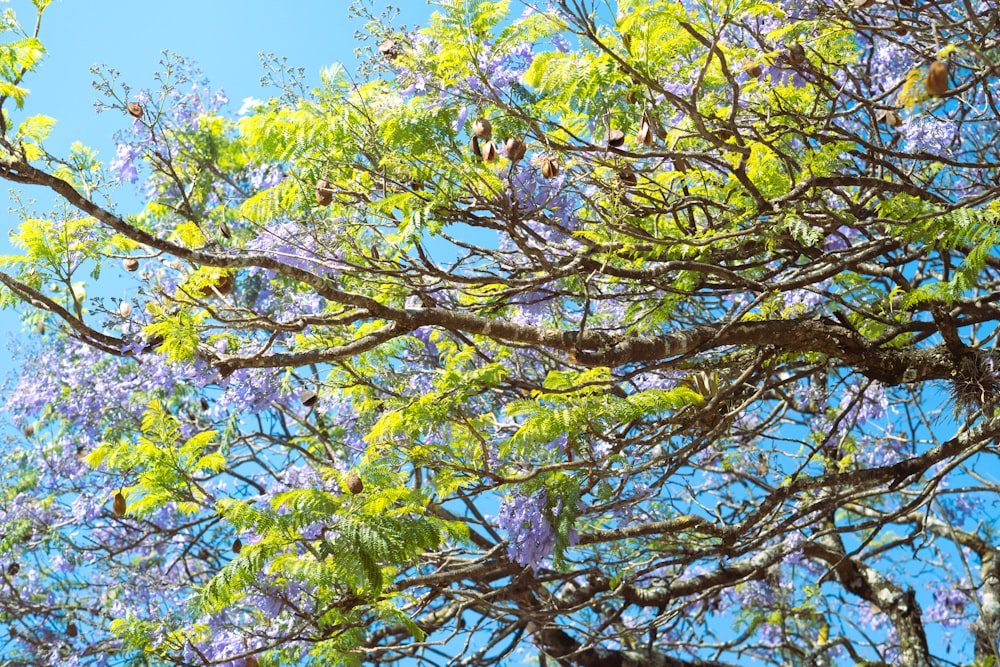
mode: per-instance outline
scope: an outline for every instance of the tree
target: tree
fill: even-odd
[[[488,666],[524,661],[584,667],[774,664],[993,664],[1000,626],[996,456],[1000,182],[997,6],[953,0],[653,2],[622,0],[614,7],[577,0],[509,8],[505,2],[447,0],[422,30],[401,28],[359,3],[366,60],[357,76],[333,66],[313,91],[279,61],[267,62],[273,96],[232,113],[183,57],[167,58],[157,91],[132,90],[110,69],[96,73],[106,110],[123,115],[117,153],[107,168],[82,144],[65,157],[46,152],[47,115],[12,120],[43,45],[9,19],[2,49],[2,178],[59,197],[45,216],[20,206],[19,254],[3,258],[4,306],[18,307],[33,336],[6,401],[20,432],[4,449],[0,550],[4,665],[93,664],[236,665],[405,663]],[[146,207],[134,214],[116,210],[115,188],[142,179]],[[88,296],[110,273],[129,286],[126,301]]]

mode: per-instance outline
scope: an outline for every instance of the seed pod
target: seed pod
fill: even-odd
[[[649,121],[648,116],[644,113],[640,122],[639,130],[637,131],[636,138],[637,143],[647,147],[652,145],[654,139],[652,127]]]
[[[925,82],[925,87],[928,94],[932,97],[939,97],[945,94],[949,88],[949,84],[948,80],[949,74],[948,66],[940,60],[936,60],[930,65]]]
[[[852,3],[852,7],[855,9],[863,9],[873,4],[875,0],[854,0]]]
[[[139,262],[137,259],[130,257],[123,259],[123,266],[126,270],[130,272],[134,272],[138,270],[139,266]]]
[[[473,136],[470,141],[470,147],[472,152],[475,157],[482,159],[483,155],[480,145],[478,137]]]
[[[744,70],[747,75],[753,78],[758,78],[762,75],[763,71],[761,66],[758,62],[747,59],[744,59]]]
[[[30,423],[24,427],[23,432],[26,437],[29,438],[33,437],[35,433],[35,428],[34,424]]]
[[[540,166],[542,175],[546,178],[555,178],[559,173],[559,164],[557,160],[554,156],[545,156],[541,159]]]
[[[526,151],[526,147],[524,143],[521,139],[512,137],[507,139],[504,145],[507,158],[512,162],[517,162],[524,158]]]
[[[620,147],[624,144],[625,136],[622,131],[615,129],[611,129],[606,133],[605,140],[606,145],[610,147]]]
[[[896,21],[894,28],[894,32],[900,36],[904,36],[908,34],[908,27],[901,21]]]
[[[35,325],[35,330],[38,335],[44,335],[46,330],[44,321],[40,321]]]
[[[618,179],[624,186],[629,188],[637,186],[637,177],[631,166],[626,166],[618,170],[617,175]]]
[[[120,317],[124,318],[128,318],[132,312],[132,306],[128,301],[124,301],[120,302],[118,310]]]
[[[17,562],[13,562],[7,567],[6,572],[8,576],[14,576],[20,571],[20,566]]]
[[[486,162],[496,162],[498,153],[494,142],[488,141],[483,148],[482,153],[482,159]]]
[[[393,60],[398,57],[401,53],[399,46],[395,40],[391,39],[387,39],[379,45],[378,50],[382,56],[389,60]]]
[[[359,494],[363,491],[364,487],[362,480],[358,474],[351,472],[346,479],[346,486],[351,493],[355,495]]]
[[[231,231],[228,225],[224,220],[220,220],[218,226],[220,234],[227,240],[231,239],[232,235]]]
[[[243,548],[243,544],[239,538],[236,538],[233,543],[231,549],[234,554],[239,554]]]
[[[310,407],[316,404],[318,400],[318,393],[308,389],[303,391],[299,395],[299,399],[302,404],[308,407]]]
[[[122,493],[119,491],[114,494],[113,501],[113,512],[116,517],[121,517],[125,515],[127,508],[125,499]]]
[[[222,295],[226,295],[230,293],[233,287],[235,282],[233,274],[229,273],[223,273],[216,281],[214,286],[216,291]]]
[[[322,206],[330,205],[333,199],[333,192],[328,181],[324,178],[320,178],[316,183],[315,189],[317,203]]]
[[[244,667],[259,667],[259,663],[257,659],[253,656],[248,656],[245,660]]]
[[[793,65],[799,65],[806,61],[806,55],[804,47],[799,43],[795,43],[789,47],[786,55],[789,61]]]
[[[127,104],[127,112],[132,116],[137,119],[141,119],[144,113],[141,105],[137,102],[134,101]]]
[[[492,136],[492,127],[489,121],[485,118],[479,117],[473,122],[472,129],[475,136],[484,140],[489,140]]]
[[[68,622],[66,629],[66,635],[71,638],[75,638],[78,634],[78,629],[74,622]]]
[[[200,401],[201,410],[206,411],[209,409],[209,404],[206,398],[201,396]]]
[[[632,105],[637,104],[640,98],[639,94],[633,89],[628,89],[625,94],[625,99],[626,103]]]
[[[892,127],[898,127],[902,125],[902,117],[894,110],[881,110],[876,111],[876,120],[881,123],[883,123]]]

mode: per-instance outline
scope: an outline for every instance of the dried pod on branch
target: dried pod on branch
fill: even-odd
[[[949,88],[949,70],[947,64],[939,60],[935,60],[930,66],[925,81],[925,87],[928,94],[932,97],[939,97],[945,94]]]
[[[641,119],[639,128],[636,135],[636,140],[640,145],[647,146],[651,146],[654,140],[653,130],[647,114],[645,112]]]
[[[318,399],[318,394],[314,391],[306,389],[302,391],[299,395],[299,399],[302,404],[308,407],[311,407],[317,403]]]
[[[504,145],[507,158],[512,162],[517,162],[524,158],[526,151],[526,147],[524,143],[521,139],[512,137],[507,139]]]
[[[892,127],[898,127],[902,125],[902,117],[894,110],[881,110],[881,109],[876,112],[876,120],[881,123],[883,123]]]
[[[348,490],[355,495],[359,494],[363,491],[364,487],[362,480],[358,474],[351,472],[346,479],[346,485]]]
[[[132,116],[137,119],[141,119],[143,117],[144,113],[142,106],[137,102],[133,101],[128,103],[126,108],[128,113]]]
[[[606,133],[605,140],[606,145],[610,147],[620,147],[624,144],[625,136],[621,130],[611,129]]]
[[[117,491],[113,497],[113,512],[116,517],[120,517],[124,516],[127,510],[127,507],[125,499],[121,491]]]
[[[139,267],[139,261],[134,258],[128,257],[123,260],[123,266],[126,271],[133,272],[137,271]]]
[[[333,191],[330,187],[330,183],[324,178],[320,178],[316,183],[315,189],[317,203],[322,206],[329,205],[333,200]]]
[[[479,117],[473,122],[472,127],[473,134],[479,139],[488,140],[492,139],[492,127],[489,121],[485,118]]]
[[[560,170],[558,161],[554,156],[546,155],[541,158],[540,163],[541,174],[546,178],[554,178],[558,175]]]
[[[495,162],[498,156],[498,152],[495,144],[493,141],[489,141],[482,147],[482,159],[486,162]]]

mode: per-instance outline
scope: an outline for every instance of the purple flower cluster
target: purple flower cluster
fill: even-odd
[[[546,514],[548,495],[543,491],[531,496],[526,496],[517,490],[513,495],[505,497],[501,504],[497,518],[497,525],[506,532],[508,537],[508,552],[510,559],[521,566],[538,568],[543,560],[552,555],[556,542],[556,535],[551,523]]]

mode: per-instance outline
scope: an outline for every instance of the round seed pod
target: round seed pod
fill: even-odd
[[[12,562],[6,569],[6,573],[10,576],[14,576],[18,573],[20,569],[20,565],[16,562]]]
[[[495,143],[492,141],[487,141],[482,150],[482,158],[484,162],[495,162],[498,156],[498,152]]]
[[[328,181],[324,178],[320,178],[316,183],[315,189],[317,203],[322,206],[329,205],[333,200],[333,192]]]
[[[233,543],[231,549],[234,554],[239,554],[243,548],[243,544],[239,538],[236,538]]]
[[[255,656],[248,656],[245,660],[244,667],[259,667],[259,663]]]
[[[524,158],[526,151],[526,147],[524,143],[521,139],[512,137],[507,139],[504,145],[507,158],[512,162],[517,162]]]
[[[786,55],[789,61],[793,65],[799,65],[805,62],[806,58],[806,53],[804,47],[799,43],[793,43],[788,49]]]
[[[26,437],[29,438],[33,437],[35,433],[35,428],[34,424],[30,423],[24,427],[23,432]]]
[[[620,147],[624,144],[625,136],[621,130],[611,129],[606,133],[605,140],[606,145],[610,147]]]
[[[66,627],[66,635],[71,638],[75,638],[78,634],[78,629],[74,622],[69,622]]]
[[[949,88],[949,84],[948,80],[949,74],[948,66],[943,62],[939,60],[935,60],[930,66],[925,81],[925,87],[928,94],[932,97],[939,97],[945,94]]]
[[[200,401],[201,410],[206,411],[209,409],[209,404],[206,398],[201,396]]]
[[[395,60],[401,53],[398,43],[392,39],[387,39],[380,44],[378,48],[379,54],[389,60]]]
[[[306,389],[302,391],[299,395],[299,399],[302,404],[308,407],[311,407],[317,403],[318,399],[318,394],[314,391]]]
[[[229,273],[223,273],[217,280],[214,286],[216,290],[222,295],[226,295],[230,293],[235,283],[233,274]]]
[[[131,315],[132,311],[132,305],[127,301],[123,301],[120,302],[118,310],[119,315],[123,318],[127,318]]]
[[[40,321],[35,325],[35,330],[38,335],[44,335],[46,330],[44,321]]]
[[[134,272],[138,270],[139,266],[139,262],[137,259],[130,257],[123,259],[123,266],[126,270],[130,272]]]
[[[355,495],[359,494],[363,491],[364,487],[362,480],[358,474],[351,472],[346,479],[346,485],[348,490]]]
[[[127,510],[126,501],[122,493],[119,491],[114,494],[113,501],[113,512],[116,517],[120,517],[124,516]]]
[[[559,173],[559,161],[553,156],[544,156],[540,162],[540,167],[542,175],[546,178],[555,178]]]
[[[472,127],[473,134],[477,137],[484,140],[490,140],[492,137],[492,127],[489,121],[485,118],[479,117],[473,122]]]
[[[876,119],[878,122],[883,123],[892,127],[898,127],[902,125],[902,117],[894,110],[878,110],[876,113]]]
[[[133,101],[128,103],[126,108],[128,113],[132,116],[137,119],[141,119],[144,114],[142,106],[137,102]]]
[[[626,187],[630,188],[637,186],[637,177],[631,166],[626,166],[623,168],[618,170],[617,175],[618,180]]]
[[[760,78],[763,72],[761,65],[757,62],[748,59],[744,59],[744,70],[747,75],[753,78]]]

